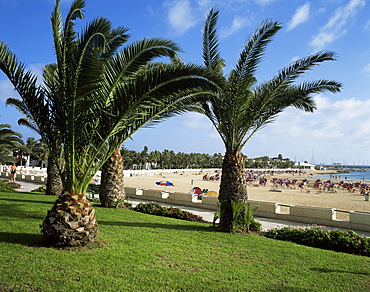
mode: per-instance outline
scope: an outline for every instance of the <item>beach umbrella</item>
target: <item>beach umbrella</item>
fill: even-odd
[[[167,186],[174,186],[176,185],[171,182],[167,181],[159,181],[155,183],[158,185],[165,186],[165,190]]]
[[[218,193],[214,191],[210,191],[205,194],[207,196],[218,197]]]
[[[202,189],[198,187],[194,187],[190,192],[192,194],[194,194],[199,195],[203,193]]]

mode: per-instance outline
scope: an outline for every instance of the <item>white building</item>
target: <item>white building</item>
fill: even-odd
[[[314,170],[316,165],[305,162],[297,162],[296,165],[297,168],[302,169]]]

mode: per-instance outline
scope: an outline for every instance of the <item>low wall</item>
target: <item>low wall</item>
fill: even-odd
[[[248,201],[258,208],[255,214],[257,216],[292,221],[313,224],[324,225],[352,230],[358,230],[370,232],[370,213],[354,211],[349,211],[349,220],[340,220],[336,219],[336,214],[338,210],[331,208],[326,208],[286,205],[278,203],[255,201]],[[193,195],[188,193],[170,192],[148,189],[125,187],[126,195],[131,198],[139,200],[146,200],[199,208],[213,210],[217,210],[218,197],[203,197],[199,201],[197,195]],[[45,182],[46,178],[43,176],[38,176],[30,174],[17,174],[17,181]],[[9,172],[1,172],[0,175],[3,178],[9,178]]]
[[[255,201],[251,201],[253,206],[257,208],[255,215],[260,217],[264,217],[305,223],[323,225],[351,230],[358,230],[370,232],[370,213],[353,211],[349,212],[349,220],[337,220],[336,215],[339,211],[333,208],[327,208],[287,205],[278,203]],[[194,207],[211,210],[217,210],[218,198],[216,197],[208,197],[204,196],[200,201],[197,196],[188,193],[170,192],[169,191],[168,196],[157,190],[144,189],[141,194],[137,194],[139,189],[129,188],[125,187],[127,196],[133,199],[137,199],[150,200],[170,204]]]
[[[45,176],[41,175],[27,174],[23,174],[17,173],[16,176],[16,181],[26,181],[40,183],[46,182],[46,174]],[[5,178],[9,180],[10,176],[9,172],[1,172],[0,175],[1,178]]]

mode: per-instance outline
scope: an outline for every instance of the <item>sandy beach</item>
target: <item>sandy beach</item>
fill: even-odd
[[[279,188],[278,191],[271,191],[272,187],[271,180],[273,177],[295,179],[301,181],[306,178],[313,182],[316,178],[310,174],[326,174],[322,171],[310,171],[303,175],[280,174],[276,175],[266,175],[268,182],[266,186],[248,186],[248,190],[249,200],[272,202],[289,205],[306,206],[334,208],[338,210],[347,211],[361,211],[370,212],[370,202],[365,200],[364,196],[357,192],[352,192],[342,189],[338,189],[333,193],[324,192],[309,186],[304,190],[297,188]],[[170,192],[188,192],[194,187],[211,190],[218,192],[219,188],[219,181],[211,181],[203,180],[203,175],[195,172],[171,173],[160,174],[142,175],[130,177],[125,177],[125,185],[129,187],[164,190],[164,186],[155,185],[156,181],[166,180],[175,184],[177,186],[167,186],[166,190]],[[344,213],[340,217],[347,216]]]

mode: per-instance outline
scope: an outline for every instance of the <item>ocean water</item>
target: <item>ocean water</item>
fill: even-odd
[[[332,175],[327,174],[323,175],[319,175],[315,176],[315,178],[319,178],[323,180],[333,179],[337,180],[341,180],[353,182],[360,182],[364,181],[369,183],[370,181],[370,171],[349,171],[348,173],[344,173]]]

